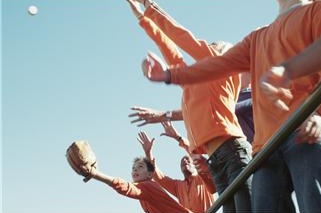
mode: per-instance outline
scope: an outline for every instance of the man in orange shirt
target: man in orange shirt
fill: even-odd
[[[107,184],[108,185],[118,192],[118,193],[131,198],[139,200],[144,212],[149,213],[162,213],[166,212],[181,213],[192,213],[191,211],[185,208],[178,203],[172,198],[169,195],[159,184],[152,180],[152,177],[155,169],[153,164],[149,160],[145,158],[135,158],[132,169],[132,174],[133,182],[128,182],[120,178],[118,178],[107,175],[96,169],[92,169],[91,174],[92,177],[97,180]]]
[[[154,139],[150,139],[145,132],[140,132],[137,139],[141,144],[145,153],[146,157],[154,164],[155,168],[155,172],[153,176],[153,179],[169,192],[177,198],[179,203],[186,208],[196,213],[204,213],[213,203],[214,198],[212,193],[215,193],[215,187],[210,176],[205,160],[202,162],[200,159],[197,166],[198,170],[197,171],[192,159],[189,155],[185,156],[181,159],[181,170],[184,176],[184,180],[180,180],[171,178],[163,174],[163,173],[156,164],[156,162],[152,152],[152,148],[154,143]]]
[[[286,120],[310,94],[315,87],[320,82],[321,76],[320,71],[292,82],[290,86],[291,91],[283,92],[284,102],[289,106],[288,111],[280,110],[274,103],[266,101],[266,95],[261,88],[261,78],[271,67],[275,66],[299,53],[314,42],[321,38],[321,1],[310,2],[306,0],[296,1],[278,0],[281,12],[274,22],[251,33],[240,42],[223,55],[218,57],[209,57],[190,66],[183,65],[171,67],[166,71],[166,67],[151,54],[143,62],[143,69],[146,76],[151,80],[179,84],[193,83],[217,79],[240,72],[251,71],[251,79],[255,132],[253,144],[253,152],[257,153]],[[321,208],[321,138],[311,141],[297,137],[300,132],[294,132],[270,157],[253,175],[252,188],[253,212],[277,212],[275,205],[279,201],[280,179],[282,172],[289,172],[294,186],[299,206],[301,212],[319,212]],[[286,171],[280,170],[280,165],[286,165]]]
[[[240,89],[240,75],[234,75],[208,83],[197,85],[182,85],[183,92],[182,103],[182,115],[187,132],[189,143],[189,152],[196,154],[206,154],[211,157],[207,160],[212,165],[210,168],[218,194],[221,194],[225,189],[243,169],[251,159],[251,145],[245,138],[234,111]],[[149,0],[140,1],[145,5],[146,9],[143,15],[140,11],[136,1],[128,0],[139,23],[158,46],[168,64],[175,66],[185,64],[182,56],[176,47],[178,46],[190,55],[197,61],[209,56],[215,56],[223,54],[231,45],[224,42],[220,42],[210,45],[205,41],[196,39],[191,32],[187,30],[159,10],[157,6]],[[233,198],[226,202],[223,207],[224,212],[251,212],[250,191],[250,177],[239,189]]]

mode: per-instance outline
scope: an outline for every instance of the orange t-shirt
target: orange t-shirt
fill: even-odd
[[[240,89],[240,77],[236,75],[207,83],[195,85],[183,85],[182,110],[183,116],[188,138],[190,143],[189,150],[195,153],[206,153],[204,146],[206,142],[218,137],[227,137],[232,136],[241,137],[245,137],[237,120],[235,113],[235,107]],[[167,62],[169,65],[180,65],[184,64],[181,54],[178,51],[176,44],[185,51],[192,56],[196,61],[208,56],[216,56],[217,54],[214,49],[210,48],[206,42],[201,40],[197,40],[190,32],[174,22],[173,20],[165,16],[152,6],[149,6],[145,12],[144,17],[140,20],[140,24],[151,38],[155,41]]]
[[[112,183],[112,187],[119,193],[125,196],[139,200],[142,207],[146,213],[163,213],[167,212],[178,213],[192,213],[191,211],[185,208],[168,195],[162,187],[157,183],[153,181],[146,181],[134,183],[127,182],[120,178],[115,178]]]
[[[252,32],[225,54],[221,57],[211,57],[203,60],[191,66],[177,66],[170,69],[172,82],[178,84],[201,82],[222,77],[233,74],[232,70],[250,70],[251,74],[253,109],[255,128],[255,136],[252,144],[254,153],[258,152],[268,140],[280,127],[285,121],[311,93],[315,87],[320,82],[321,76],[321,71],[315,74],[295,80],[292,84],[290,89],[293,95],[293,100],[289,101],[290,110],[286,112],[280,110],[267,100],[260,88],[259,81],[261,76],[273,66],[278,64],[298,54],[321,36],[321,2],[315,2],[304,6],[300,6],[286,13],[279,16],[274,22],[267,26]]]
[[[169,177],[164,175],[157,167],[155,173],[153,177],[155,181],[156,181],[164,188],[170,193],[176,197],[177,197],[179,203],[186,208],[196,213],[203,213],[214,203],[214,198],[211,192],[207,190],[206,185],[203,180],[199,175],[189,177],[189,180],[181,180],[173,179]],[[209,179],[208,181],[213,181]]]

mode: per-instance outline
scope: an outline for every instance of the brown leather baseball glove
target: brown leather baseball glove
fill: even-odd
[[[95,155],[93,151],[88,142],[84,141],[75,141],[67,148],[66,155],[67,160],[70,165],[74,171],[80,175],[84,176],[83,182],[84,181],[85,182],[89,181],[92,177],[92,170],[97,168],[96,156]]]

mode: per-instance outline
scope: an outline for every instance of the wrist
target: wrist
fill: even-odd
[[[180,143],[184,142],[183,141],[183,138],[179,135],[178,134],[175,138],[175,140],[176,140]]]
[[[152,5],[152,1],[148,0],[144,0],[143,3],[144,7],[147,8],[151,5]]]
[[[136,14],[137,19],[140,21],[143,17],[143,15],[142,14],[138,14],[137,16]]]
[[[165,77],[165,81],[164,79],[165,84],[171,84],[171,71],[170,73],[169,69],[167,69],[164,71]]]
[[[173,115],[172,111],[166,111],[164,114],[165,117],[167,121],[170,121],[171,120]]]

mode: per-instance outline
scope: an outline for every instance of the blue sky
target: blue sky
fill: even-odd
[[[101,170],[107,174],[131,180],[130,172],[133,158],[144,154],[136,138],[139,130],[144,130],[150,135],[156,138],[154,153],[161,169],[171,177],[182,178],[178,162],[184,153],[177,145],[175,141],[159,136],[162,131],[161,125],[151,125],[140,129],[129,123],[130,106],[139,105],[164,110],[180,108],[181,91],[179,87],[148,82],[143,76],[139,65],[148,50],[159,53],[155,46],[140,28],[126,1],[121,0],[2,0],[2,82],[2,160],[2,208],[4,213],[105,213],[142,212],[138,201],[120,195],[106,185],[96,181],[82,183],[82,178],[72,171],[65,158],[66,148],[75,140],[88,140],[96,154]],[[180,23],[193,32],[196,37],[209,41],[222,40],[236,43],[255,28],[270,23],[277,14],[277,5],[275,0],[216,1],[210,0],[197,1],[159,0],[158,4]],[[28,15],[27,8],[31,5],[36,5],[40,12],[34,16]],[[175,122],[175,126],[184,136],[185,132],[182,122]],[[187,63],[193,63],[191,59],[185,55]]]

